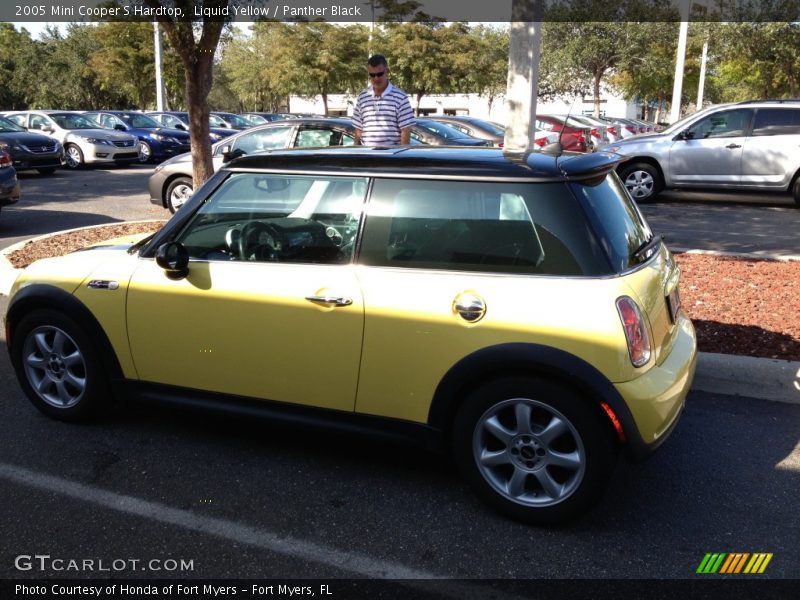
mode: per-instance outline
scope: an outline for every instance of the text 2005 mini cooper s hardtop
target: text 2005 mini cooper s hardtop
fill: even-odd
[[[680,306],[679,269],[660,237],[654,236],[613,170],[622,157],[602,152],[589,155],[504,154],[498,149],[416,148],[340,148],[278,151],[237,159],[220,169],[154,237],[124,244],[122,240],[31,264],[13,285],[6,323],[10,355],[23,390],[38,409],[56,419],[79,420],[94,414],[116,396],[135,396],[252,415],[256,412],[303,427],[311,421],[352,433],[358,427],[406,437],[451,451],[461,472],[482,499],[512,519],[551,525],[577,516],[598,498],[620,450],[633,459],[643,458],[662,443],[676,424],[695,371],[695,331]]]

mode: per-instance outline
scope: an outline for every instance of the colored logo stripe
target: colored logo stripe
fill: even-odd
[[[759,574],[764,572],[767,566],[773,557],[773,553],[755,553],[751,555],[750,553],[707,553],[704,557],[696,571],[699,574],[737,574],[741,573],[750,574]]]

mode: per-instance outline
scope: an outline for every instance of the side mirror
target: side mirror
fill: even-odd
[[[126,131],[129,129],[124,125],[122,124],[117,123],[119,124],[115,124],[113,128],[116,130],[125,132]]]
[[[182,123],[178,123],[174,125],[175,128],[183,130],[187,130],[187,129]]]
[[[689,140],[694,139],[694,133],[688,130],[683,130],[675,136],[674,140]]]
[[[156,262],[165,272],[169,279],[178,280],[186,277],[189,272],[189,256],[188,252],[184,246],[177,242],[169,242],[159,246],[156,252]]]
[[[240,147],[232,151],[230,145],[225,145],[222,149],[221,153],[223,158],[223,162],[227,163],[246,154]]]

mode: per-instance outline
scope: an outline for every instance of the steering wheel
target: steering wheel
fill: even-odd
[[[259,221],[253,221],[243,227],[237,241],[240,260],[274,261],[278,260],[279,253],[284,244],[283,236],[280,231],[273,226]]]

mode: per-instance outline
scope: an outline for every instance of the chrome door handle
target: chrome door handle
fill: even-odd
[[[741,148],[741,145],[731,143],[731,144],[728,145],[724,147],[726,148],[729,149],[734,149]]]
[[[311,302],[322,304],[337,306],[348,306],[353,303],[352,299],[343,297],[329,296],[319,296],[314,295],[310,296],[306,296],[305,299]]]

